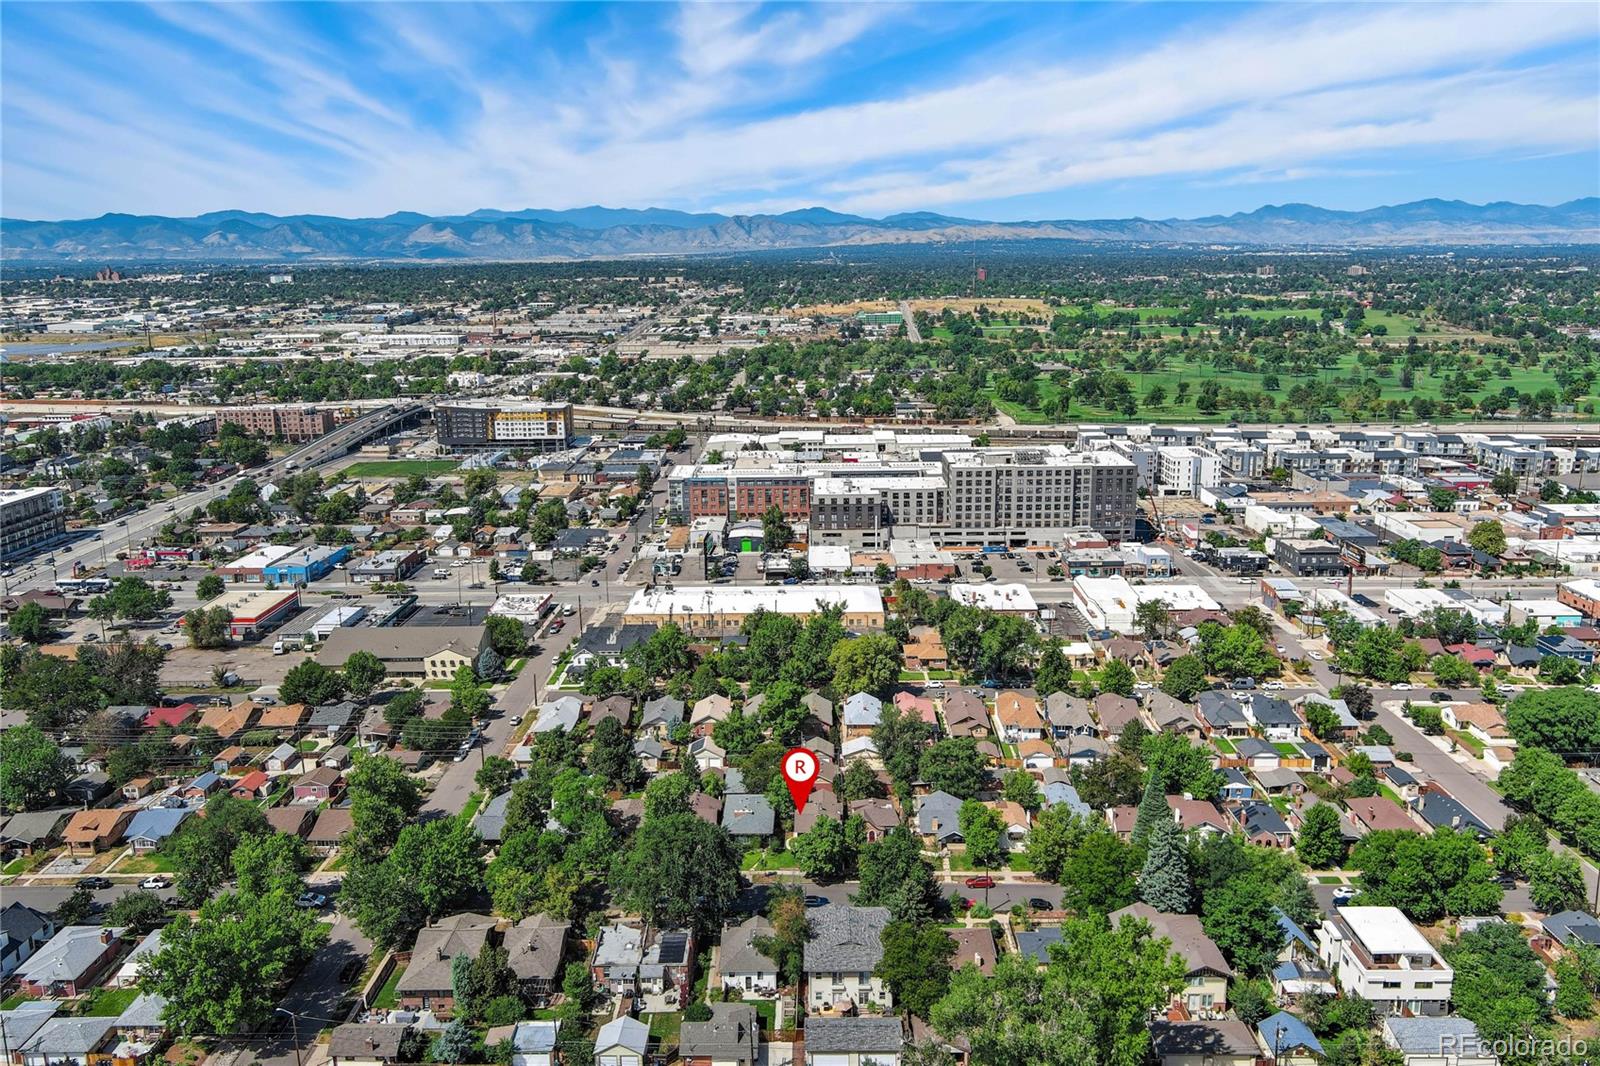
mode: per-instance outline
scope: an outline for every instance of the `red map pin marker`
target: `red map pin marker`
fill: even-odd
[[[816,783],[819,767],[817,756],[807,748],[797,747],[787,752],[783,757],[782,772],[795,806],[797,814],[802,811]]]

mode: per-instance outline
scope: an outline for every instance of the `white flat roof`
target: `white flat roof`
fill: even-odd
[[[1338,913],[1370,952],[1377,954],[1434,954],[1434,948],[1413,924],[1398,908],[1385,906],[1337,907]]]
[[[639,590],[631,597],[625,614],[630,615],[702,615],[723,613],[748,614],[760,609],[791,615],[813,614],[826,605],[842,603],[847,614],[883,613],[882,595],[876,587],[863,585],[796,585],[790,586],[736,587],[720,586],[680,586],[671,591],[661,588]]]
[[[949,588],[949,597],[961,604],[999,612],[1036,612],[1038,608],[1031,591],[1021,583],[999,584],[952,584]]]
[[[228,569],[262,569],[294,554],[301,549],[293,545],[283,545],[265,544],[224,565]]]
[[[1165,584],[1155,585],[1130,586],[1137,603],[1157,601],[1164,603],[1170,610],[1178,611],[1191,610],[1219,610],[1219,604],[1199,586],[1194,584]]]

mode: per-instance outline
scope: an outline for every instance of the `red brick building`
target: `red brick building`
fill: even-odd
[[[218,410],[216,417],[219,430],[225,424],[237,425],[250,435],[280,438],[292,443],[308,442],[330,432],[334,427],[334,413],[330,410],[307,407],[283,407],[253,406]]]

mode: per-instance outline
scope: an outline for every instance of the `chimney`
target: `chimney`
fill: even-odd
[[[99,936],[100,942],[104,945],[108,945],[112,942],[113,934],[111,927],[103,927],[100,932]]]

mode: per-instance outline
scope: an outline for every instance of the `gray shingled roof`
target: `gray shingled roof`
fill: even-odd
[[[889,911],[883,907],[861,907],[835,904],[815,910],[811,919],[812,937],[804,947],[804,969],[809,972],[867,972],[876,968],[883,955],[881,935],[889,920]]]
[[[819,1017],[806,1020],[805,1045],[808,1053],[849,1053],[898,1052],[903,1048],[904,1038],[900,1019],[896,1017],[845,1017],[833,1018]]]
[[[752,793],[730,793],[723,798],[722,826],[731,834],[737,836],[768,836],[775,831],[775,813],[769,800],[764,795]]]

